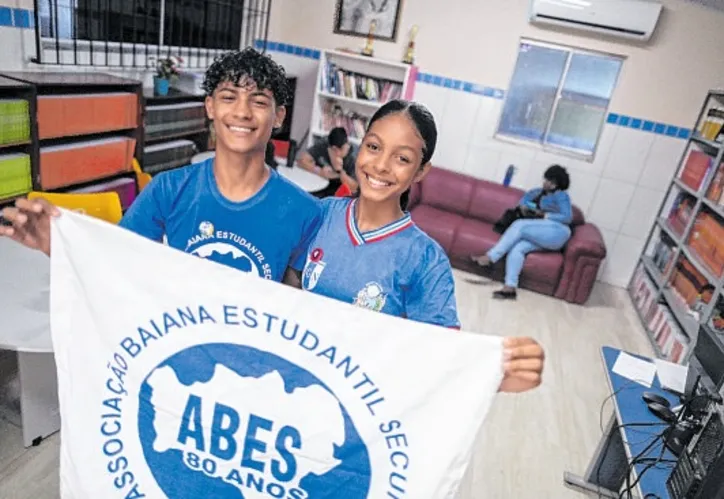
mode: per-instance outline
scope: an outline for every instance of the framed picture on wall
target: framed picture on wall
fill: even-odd
[[[375,28],[373,36],[376,39],[395,42],[397,37],[402,0],[337,0],[334,33],[362,37],[368,37],[371,23],[375,21]]]

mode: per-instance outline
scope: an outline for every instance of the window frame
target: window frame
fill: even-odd
[[[272,0],[260,0],[252,10],[246,2],[239,12],[240,23],[229,47],[207,47],[191,42],[187,45],[181,39],[181,45],[172,44],[173,39],[169,38],[168,43],[164,43],[168,30],[167,24],[172,21],[169,17],[169,2],[180,3],[184,0],[159,0],[159,17],[156,21],[157,25],[158,39],[142,42],[133,40],[113,41],[107,32],[105,37],[80,37],[75,25],[78,21],[78,0],[34,0],[36,52],[32,62],[42,65],[84,67],[115,67],[131,69],[141,69],[154,67],[156,59],[174,55],[184,57],[183,67],[189,69],[203,69],[219,54],[248,45],[253,46],[259,39],[265,47],[268,34]],[[60,19],[57,12],[59,3],[61,8],[70,8],[70,36],[61,38],[58,31],[64,28],[55,25]],[[235,8],[233,0],[210,0],[229,9]],[[105,62],[93,62],[93,54],[105,54]],[[120,64],[108,62],[110,54],[116,54]],[[41,15],[41,5],[45,5],[49,11],[46,16]],[[48,29],[43,22],[44,17],[48,17],[50,21]],[[79,54],[84,54],[88,62],[80,62]],[[44,36],[44,29],[49,32],[49,36]],[[210,28],[205,25],[203,34]],[[238,40],[238,45],[233,43]]]
[[[531,147],[537,150],[570,157],[575,159],[593,162],[597,154],[600,141],[615,92],[618,86],[627,56],[610,52],[576,47],[564,44],[539,40],[522,36],[518,41],[515,62],[509,80],[508,90],[506,92],[493,136],[494,139],[504,142]],[[578,54],[606,58],[616,59],[620,61],[620,66],[613,84],[613,89],[604,110],[603,118],[597,134],[594,149],[589,153],[577,149],[560,145],[552,145],[546,141],[555,117],[574,54]],[[546,125],[543,137],[540,141],[528,139],[502,133],[500,129],[503,119],[508,98],[510,94],[509,90],[513,85],[515,74],[523,44],[531,45],[568,52],[564,68],[558,83],[554,100]]]

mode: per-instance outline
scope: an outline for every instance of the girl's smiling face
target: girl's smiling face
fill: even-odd
[[[377,202],[398,198],[415,183],[421,180],[429,169],[430,164],[422,165],[425,143],[412,120],[403,112],[396,112],[374,122],[370,127],[361,145],[356,162],[356,171],[361,197]]]

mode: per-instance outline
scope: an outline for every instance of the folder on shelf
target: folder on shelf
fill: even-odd
[[[7,155],[0,155],[0,200],[24,194],[30,191],[32,187],[31,167],[30,158],[27,154],[9,154]]]
[[[40,139],[64,137],[106,132],[134,128],[138,126],[138,96],[133,93],[117,92],[119,93],[44,95],[38,97],[38,133]]]
[[[0,99],[0,145],[26,143],[30,141],[30,132],[29,109],[28,101],[23,99]]]
[[[42,189],[50,189],[74,185],[99,179],[132,170],[132,163],[136,143],[135,139],[124,137],[115,137],[107,139],[80,142],[61,146],[43,147],[40,152],[40,181]]]

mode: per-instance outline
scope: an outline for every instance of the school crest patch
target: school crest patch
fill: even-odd
[[[387,295],[383,290],[382,286],[374,281],[365,285],[365,287],[357,293],[356,297],[353,303],[356,306],[380,312],[384,307]]]
[[[323,271],[326,265],[327,264],[323,261],[324,251],[320,248],[316,248],[309,253],[302,275],[302,287],[306,290],[313,290],[316,286]]]

